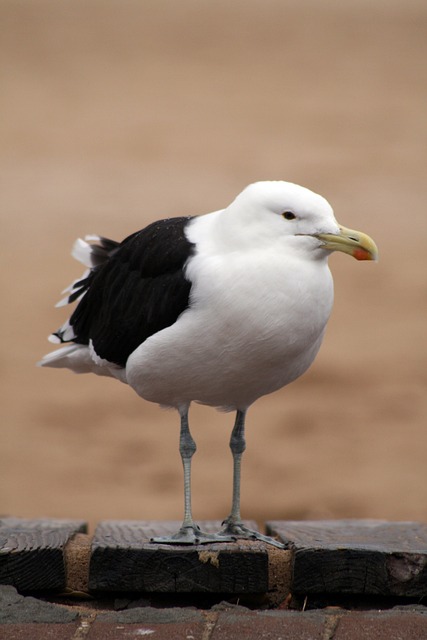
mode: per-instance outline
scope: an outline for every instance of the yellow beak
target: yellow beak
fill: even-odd
[[[326,234],[320,233],[315,236],[323,241],[323,248],[332,251],[341,251],[350,255],[359,260],[378,260],[378,250],[376,245],[372,238],[361,232],[350,229],[340,226],[339,234]]]

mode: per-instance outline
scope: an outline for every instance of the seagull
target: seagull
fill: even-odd
[[[245,449],[245,419],[248,408],[260,397],[278,390],[301,376],[311,365],[320,347],[333,303],[333,282],[327,261],[332,251],[341,251],[359,260],[377,260],[378,251],[374,241],[366,234],[343,227],[335,219],[332,207],[323,197],[304,187],[286,181],[261,181],[249,185],[224,209],[203,215],[159,220],[118,242],[94,235],[76,241],[71,254],[88,268],[86,272],[65,290],[66,296],[56,306],[79,302],[70,318],[48,339],[56,344],[69,343],[43,357],[39,365],[112,377],[130,386],[143,399],[177,410],[180,416],[179,451],[182,459],[184,479],[184,519],[177,533],[152,539],[158,543],[190,545],[234,540],[242,538],[259,540],[278,546],[279,542],[247,527],[240,516],[240,487],[242,455]],[[237,414],[230,440],[233,463],[233,485],[231,511],[218,533],[204,533],[193,519],[191,504],[191,461],[197,447],[190,432],[188,414],[192,401]]]

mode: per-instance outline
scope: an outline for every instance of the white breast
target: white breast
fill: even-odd
[[[192,282],[191,305],[172,326],[149,338],[130,356],[126,368],[127,382],[145,399],[167,406],[182,407],[193,401],[228,409],[245,409],[259,397],[280,388],[298,377],[310,366],[320,346],[333,301],[333,283],[326,259],[309,260],[277,246],[268,251],[263,246],[256,249],[222,253],[212,246],[211,235],[206,230],[217,214],[198,219],[190,232],[190,238],[198,235],[198,252],[188,264],[187,275]]]

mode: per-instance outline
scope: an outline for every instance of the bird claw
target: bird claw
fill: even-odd
[[[167,536],[155,537],[151,538],[150,542],[164,544],[187,545],[196,545],[223,542],[236,542],[236,536],[231,534],[221,532],[212,534],[203,532],[195,523],[194,525],[182,526],[177,533]]]
[[[223,528],[219,535],[223,534],[226,535],[231,535],[238,539],[256,540],[276,547],[282,549],[286,548],[284,544],[273,538],[265,535],[255,530],[250,529],[240,522],[233,522],[226,518],[223,523]]]
[[[235,542],[240,539],[253,540],[263,542],[281,549],[285,548],[284,544],[271,537],[249,528],[240,522],[233,522],[226,518],[223,523],[223,528],[217,533],[204,533],[196,524],[183,526],[174,534],[166,536],[154,537],[150,539],[150,543],[177,545],[197,545],[214,543]]]

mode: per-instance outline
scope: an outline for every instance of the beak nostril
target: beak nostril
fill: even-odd
[[[349,239],[356,242],[359,242],[359,238],[353,236],[349,236]]]

